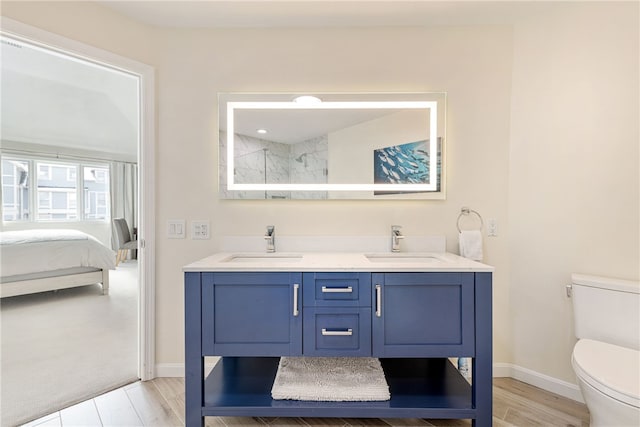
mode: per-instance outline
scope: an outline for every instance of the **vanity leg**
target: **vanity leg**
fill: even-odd
[[[185,427],[204,427],[204,418],[201,414],[204,400],[203,386],[204,376],[204,359],[202,355],[201,284],[201,274],[187,272],[185,276]]]
[[[478,416],[472,422],[472,426],[485,426],[490,427],[492,423],[492,311],[492,273],[475,273],[475,294],[476,356],[473,360],[472,373],[472,399]]]

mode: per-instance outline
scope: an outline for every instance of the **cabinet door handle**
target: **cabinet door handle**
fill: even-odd
[[[381,289],[381,285],[377,284],[376,286],[375,284],[376,296],[376,311],[375,313],[377,317],[381,317],[382,298]]]
[[[321,331],[323,336],[352,336],[353,332],[352,328],[348,328],[347,330],[328,330],[324,328],[323,327]]]
[[[294,284],[293,287],[293,316],[296,317],[299,315],[298,302],[298,298],[299,284]]]
[[[322,286],[322,293],[352,293],[354,289],[350,286],[346,287],[331,287],[329,288],[325,286]]]

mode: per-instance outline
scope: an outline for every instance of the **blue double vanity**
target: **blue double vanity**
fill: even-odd
[[[220,253],[185,267],[186,405],[186,426],[204,426],[204,416],[396,418],[435,418],[472,419],[475,426],[491,426],[492,419],[492,267],[446,253],[402,253],[374,254],[352,253],[294,253],[290,254]],[[272,400],[271,390],[281,356],[375,357],[380,359],[391,394],[391,400],[372,402],[332,402]],[[471,385],[465,380],[449,361],[448,357],[469,357],[473,360]],[[204,356],[222,356],[211,372],[205,376]]]

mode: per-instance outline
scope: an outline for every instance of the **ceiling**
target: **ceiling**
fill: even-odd
[[[1,63],[0,68],[1,98],[1,132],[3,145],[34,144],[70,148],[78,150],[116,154],[115,158],[132,159],[137,158],[138,124],[138,79],[133,76],[85,61],[76,59],[3,37],[0,46]]]
[[[547,13],[550,9],[558,7],[564,2],[540,1],[445,1],[423,0],[406,1],[400,0],[358,0],[354,1],[308,0],[268,0],[248,1],[244,0],[156,1],[152,0],[130,1],[96,0],[100,4],[136,21],[160,27],[193,28],[268,27],[336,27],[466,25],[509,24],[537,13]]]

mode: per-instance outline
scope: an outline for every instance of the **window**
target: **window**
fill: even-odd
[[[67,178],[71,175],[77,176],[77,171],[78,165],[72,165],[56,163],[47,163],[35,161],[39,172],[36,186],[38,195],[37,214],[37,220],[74,220],[78,218],[77,208],[75,203],[70,203],[70,194],[77,194],[77,186],[76,179],[70,182]],[[46,175],[43,171],[47,171]]]
[[[71,182],[75,182],[77,178],[77,169],[75,168],[67,168],[67,181]]]
[[[29,193],[29,171],[30,166],[29,162],[21,160],[7,159],[2,158],[2,194],[3,216],[3,221],[20,221],[29,219],[29,208],[30,204]]]
[[[105,221],[110,219],[109,169],[107,165],[87,165],[79,163],[55,161],[33,158],[22,158],[2,156],[2,217],[4,221],[76,221],[80,220]],[[37,170],[37,177],[29,177],[29,170]],[[30,215],[29,206],[35,206],[34,214]]]
[[[109,218],[109,170],[104,167],[85,166],[83,170],[85,198],[85,205],[84,214],[86,219],[100,220]]]
[[[41,178],[47,180],[51,180],[51,170],[49,166],[50,165],[43,164],[39,164],[38,167],[38,176],[39,180]]]

